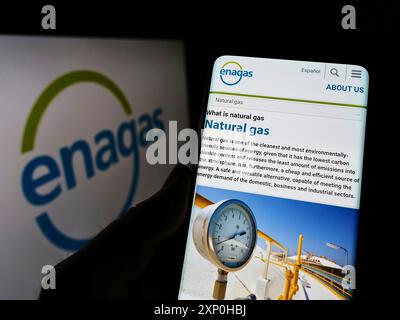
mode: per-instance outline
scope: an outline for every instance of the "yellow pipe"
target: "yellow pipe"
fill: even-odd
[[[258,236],[267,241],[274,244],[282,250],[286,252],[287,252],[287,249],[277,241],[266,234],[260,230],[257,231]]]
[[[297,264],[301,264],[301,256],[302,248],[303,238],[304,238],[302,234],[299,235],[298,245],[297,260]]]
[[[289,300],[289,295],[291,284],[293,278],[293,274],[291,270],[288,268],[285,273],[285,279],[286,277],[285,284],[283,295],[282,295],[277,299],[282,300]]]
[[[197,206],[201,208],[203,208],[210,205],[214,204],[213,202],[207,199],[201,195],[197,193],[196,192],[195,199],[195,206]]]
[[[281,264],[274,261],[271,261],[269,262],[280,267],[285,268],[288,266]]]
[[[296,293],[299,289],[298,282],[299,275],[299,271],[301,267],[301,256],[303,239],[303,235],[301,234],[300,233],[298,243],[297,260],[295,265],[294,266],[293,275],[294,273],[293,278],[291,286],[289,296],[290,301]]]

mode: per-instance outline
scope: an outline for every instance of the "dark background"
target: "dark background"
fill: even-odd
[[[396,274],[397,238],[398,234],[397,219],[398,211],[397,207],[398,143],[396,110],[399,106],[395,97],[398,93],[397,82],[390,82],[398,77],[399,70],[398,63],[399,55],[395,52],[399,39],[399,14],[394,5],[389,3],[323,2],[316,3],[304,2],[279,2],[279,5],[270,1],[213,3],[187,1],[183,4],[147,2],[143,4],[110,1],[87,4],[69,2],[60,3],[26,4],[22,1],[0,6],[0,34],[21,34],[77,36],[182,39],[185,43],[187,58],[187,75],[189,90],[189,101],[192,127],[198,129],[207,93],[213,62],[218,56],[227,54],[363,65],[369,72],[370,79],[362,197],[360,215],[358,251],[356,268],[357,274],[357,288],[355,292],[355,301],[370,299],[388,299],[396,297],[399,280]],[[154,298],[175,299],[179,288],[180,274],[187,232],[187,223],[167,245],[176,249],[176,259],[166,259],[165,273],[172,275],[163,285],[165,289]],[[44,4],[54,4],[57,12],[57,30],[41,30],[41,9]],[[341,7],[346,4],[354,4],[357,14],[357,30],[343,30],[341,26]]]

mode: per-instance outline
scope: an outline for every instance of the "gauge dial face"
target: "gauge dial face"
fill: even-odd
[[[229,204],[214,214],[214,215],[210,222],[210,233],[213,250],[217,258],[225,267],[232,268],[238,268],[247,262],[252,254],[255,243],[256,231],[253,216],[249,210],[243,206],[236,204]]]

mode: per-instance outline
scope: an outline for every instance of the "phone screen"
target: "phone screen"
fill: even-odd
[[[230,56],[221,56],[214,64],[202,138],[199,163],[179,295],[179,299],[240,299],[275,300],[351,299],[355,285],[355,265],[368,89],[368,71],[357,65]]]

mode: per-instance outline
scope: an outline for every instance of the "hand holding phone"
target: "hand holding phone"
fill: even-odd
[[[233,56],[221,56],[214,64],[204,126],[196,183],[179,298],[184,299],[240,299],[252,294],[259,300],[276,299],[351,299],[355,284],[354,271],[361,184],[368,85],[368,72],[361,66],[330,63],[280,60]]]

